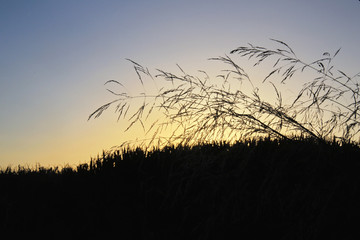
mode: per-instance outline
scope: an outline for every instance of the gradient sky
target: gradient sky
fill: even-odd
[[[83,163],[88,161],[103,150],[119,144],[123,141],[143,137],[131,132],[124,133],[124,122],[116,123],[116,117],[111,110],[96,120],[87,121],[89,114],[102,104],[114,98],[102,86],[108,79],[117,79],[130,88],[136,88],[136,78],[131,65],[125,58],[130,58],[152,69],[159,68],[176,72],[176,63],[188,71],[201,69],[211,71],[208,58],[228,54],[230,50],[248,43],[267,46],[271,37],[288,43],[304,60],[314,60],[326,51],[333,52],[342,47],[337,63],[338,67],[351,75],[360,72],[360,2],[356,0],[225,0],[207,1],[187,0],[176,1],[166,0],[95,0],[0,0],[0,167],[40,163],[45,166]]]

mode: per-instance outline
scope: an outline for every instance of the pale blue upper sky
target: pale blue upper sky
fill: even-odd
[[[260,45],[266,45],[272,37],[289,43],[302,58],[314,60],[325,51],[335,51],[342,46],[342,50],[337,62],[340,68],[351,75],[360,72],[360,2],[356,0],[240,0],[236,1],[224,0],[210,1],[184,0],[180,1],[160,0],[95,0],[0,0],[0,166],[38,163],[45,165],[76,164],[87,161],[98,153],[129,138],[138,137],[124,134],[122,126],[111,113],[95,121],[86,122],[88,115],[103,103],[112,98],[104,89],[103,83],[110,79],[120,80],[130,87],[135,78],[131,65],[124,58],[130,58],[150,68],[176,69],[176,63],[189,70],[206,69],[208,58],[226,54],[231,50],[248,42]]]

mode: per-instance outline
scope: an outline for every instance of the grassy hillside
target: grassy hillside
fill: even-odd
[[[260,239],[273,236],[277,239],[354,239],[359,237],[358,224],[360,213],[360,150],[356,145],[332,143],[320,143],[307,139],[293,141],[265,139],[239,142],[231,146],[227,143],[205,144],[189,147],[167,147],[163,149],[145,152],[140,149],[117,151],[92,160],[89,164],[82,164],[75,169],[41,168],[34,169],[24,168],[2,170],[0,174],[0,230],[2,234],[10,233],[19,236],[43,236],[63,238],[76,237],[124,237],[130,239],[229,239],[231,235],[244,239]]]

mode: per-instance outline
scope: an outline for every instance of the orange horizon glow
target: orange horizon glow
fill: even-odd
[[[114,106],[105,111],[101,117],[87,121],[90,114],[103,104],[117,98],[106,90],[105,82],[112,79],[121,82],[132,95],[142,94],[143,90],[132,64],[125,59],[129,58],[149,68],[154,78],[158,69],[181,74],[177,64],[186,72],[199,77],[204,75],[197,70],[205,70],[213,80],[227,67],[207,59],[228,54],[231,50],[249,43],[266,47],[271,45],[270,38],[280,39],[290,44],[300,58],[308,62],[318,59],[325,51],[332,52],[341,47],[341,51],[334,64],[350,76],[360,72],[358,58],[360,54],[358,24],[360,20],[360,3],[351,1],[347,2],[321,0],[292,2],[283,0],[262,1],[195,1],[185,0],[180,2],[148,1],[52,1],[29,1],[3,2],[0,13],[0,168],[23,166],[53,166],[76,165],[87,162],[102,152],[127,141],[134,141],[152,137],[150,132],[146,137],[139,123],[128,131],[124,132],[129,123],[125,119],[118,121]],[[269,67],[253,67],[253,62],[242,59],[235,54],[230,56],[245,68],[252,80],[260,82],[268,73]],[[284,88],[284,99],[290,98],[303,83],[301,77]],[[263,95],[271,100],[275,92],[269,82],[261,91]],[[151,79],[145,79],[147,95],[156,90]],[[166,86],[161,79],[155,77],[158,88]],[[133,101],[134,110],[139,102]],[[165,137],[170,132],[162,132]],[[160,115],[155,114],[153,120]]]

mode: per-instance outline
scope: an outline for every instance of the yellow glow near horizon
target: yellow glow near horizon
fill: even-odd
[[[329,1],[322,0],[309,2],[277,0],[273,1],[195,1],[185,0],[180,2],[148,1],[134,1],[30,1],[5,1],[0,9],[0,167],[40,164],[45,166],[70,164],[75,165],[88,161],[103,151],[127,141],[153,137],[144,135],[141,125],[137,124],[128,132],[124,132],[129,123],[124,119],[117,123],[113,108],[109,108],[99,119],[87,121],[87,117],[99,106],[116,98],[105,90],[104,82],[111,79],[118,80],[133,94],[140,94],[143,89],[131,64],[124,59],[130,58],[148,68],[155,77],[157,68],[181,75],[177,63],[189,74],[202,77],[198,70],[205,70],[214,81],[221,70],[228,67],[206,59],[227,54],[233,49],[248,43],[268,47],[273,46],[268,38],[274,38],[287,42],[301,58],[308,62],[317,59],[325,51],[334,51],[342,47],[335,64],[340,64],[339,69],[352,76],[358,72],[360,50],[358,46],[360,17],[359,10],[360,6],[357,2]],[[241,63],[253,81],[259,83],[269,73],[263,66],[252,68],[253,62],[231,55],[236,63]],[[289,83],[289,89],[284,88],[283,101],[289,100],[304,81],[300,79]],[[274,103],[274,89],[268,82],[260,93]],[[157,89],[148,78],[146,88],[148,94]],[[167,87],[160,79],[156,79],[158,88]],[[143,102],[134,101],[131,105],[135,108]],[[235,84],[234,90],[242,86]],[[166,136],[170,132],[162,132]]]

